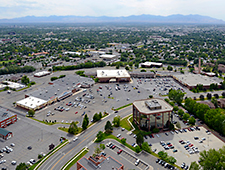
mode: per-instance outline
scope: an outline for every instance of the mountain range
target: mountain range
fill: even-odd
[[[29,16],[17,18],[9,19],[0,19],[0,23],[168,23],[173,23],[194,24],[225,24],[223,20],[218,19],[207,16],[197,15],[181,15],[179,14],[166,16],[152,15],[148,15],[145,14],[141,15],[133,15],[125,17],[114,17],[102,16],[98,17],[90,16],[55,16],[56,15],[39,17],[35,16]]]

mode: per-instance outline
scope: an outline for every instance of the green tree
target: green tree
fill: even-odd
[[[217,109],[218,107],[218,102],[216,98],[214,97],[212,97],[211,101],[214,105]]]
[[[183,100],[184,94],[181,90],[177,90],[171,89],[170,90],[168,95],[169,99],[174,101],[178,104],[180,105]]]
[[[168,162],[172,164],[175,164],[177,160],[173,157],[171,156],[170,155],[167,159]]]
[[[178,115],[183,116],[184,115],[184,111],[181,109],[178,110]]]
[[[167,66],[167,70],[172,71],[173,69],[173,67],[169,65]]]
[[[105,144],[100,144],[100,149],[103,150],[105,149]]]
[[[194,117],[192,115],[188,120],[189,124],[194,125],[195,125],[196,121]]]
[[[203,170],[212,170],[216,169],[217,170],[221,170],[225,168],[225,156],[224,158],[225,151],[225,147],[224,145],[221,149],[217,150],[213,149],[209,149],[208,151],[204,150],[205,151],[200,152],[200,156],[199,161],[200,159],[200,165],[202,166]]]
[[[126,66],[125,69],[128,70],[129,70],[129,66]]]
[[[121,118],[120,116],[116,116],[115,118],[114,116],[113,122],[111,123],[113,123],[115,127],[119,127],[120,126],[120,122]]]
[[[85,116],[83,120],[82,126],[83,130],[87,129],[89,123],[89,119],[86,113]]]
[[[188,113],[184,113],[183,117],[182,117],[186,122],[190,116]]]
[[[93,117],[93,121],[96,122],[101,119],[100,118],[100,117],[98,113],[95,113]]]
[[[169,155],[165,152],[164,151],[160,151],[159,153],[158,151],[158,155],[162,160],[166,160],[168,156]]]
[[[122,138],[121,141],[121,142],[124,146],[126,143],[126,138]]]
[[[139,153],[141,150],[140,146],[138,144],[135,148],[135,152]]]
[[[24,163],[20,163],[16,168],[16,170],[25,170],[29,167]]]
[[[78,132],[78,128],[75,122],[73,120],[73,123],[72,121],[68,130],[68,133],[72,134],[76,134]]]
[[[21,79],[21,82],[26,85],[28,85],[30,81],[30,80],[27,76],[23,76]]]
[[[147,142],[143,142],[142,146],[141,146],[143,150],[149,153],[151,153],[151,148],[148,144]]]
[[[212,97],[212,94],[211,93],[207,93],[207,98],[209,101]]]
[[[100,147],[96,146],[94,147],[94,151],[96,154],[100,154],[101,152],[101,151]]]
[[[138,133],[137,135],[136,142],[140,147],[144,141],[144,139],[142,133]]]
[[[107,133],[112,133],[113,128],[111,122],[109,121],[107,121],[105,127],[106,134]]]
[[[196,162],[195,160],[195,162],[191,162],[191,164],[189,170],[199,170],[200,168],[200,167]]]
[[[104,138],[104,133],[101,131],[99,131],[97,135],[96,134],[97,140],[98,142],[103,140]]]
[[[174,106],[173,109],[173,111],[177,112],[179,109],[179,107],[178,106]]]
[[[31,117],[33,117],[35,113],[36,112],[32,109],[28,111],[28,115]]]

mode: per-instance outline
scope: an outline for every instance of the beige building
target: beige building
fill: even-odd
[[[168,128],[169,125],[171,120],[171,115],[173,108],[173,107],[163,100],[161,99],[143,99],[145,100],[141,100],[135,101],[133,103],[133,119],[135,123],[139,128],[144,130],[149,131],[155,128],[161,129]]]
[[[130,76],[128,72],[124,69],[125,70],[97,70],[97,77],[99,80],[99,82],[108,82],[106,83],[111,82],[129,82],[130,80]]]

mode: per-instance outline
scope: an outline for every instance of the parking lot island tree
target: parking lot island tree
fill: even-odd
[[[79,131],[77,126],[75,122],[73,120],[73,123],[72,121],[68,130],[68,133],[73,134],[75,134]]]
[[[107,133],[109,133],[107,134],[112,133],[113,128],[111,122],[109,121],[107,121],[105,127],[106,134]]]
[[[99,146],[101,150],[104,150],[105,148],[105,144],[100,144]]]
[[[136,142],[141,148],[142,143],[143,145],[144,139],[142,133],[138,133],[136,138]]]
[[[28,166],[24,163],[21,162],[18,166],[17,164],[16,170],[27,170]]]
[[[100,130],[96,136],[97,137],[96,142],[99,142],[103,140],[104,138],[104,133],[101,131]]]
[[[139,153],[140,151],[141,153],[141,149],[139,145],[138,144],[135,148],[135,152]]]
[[[183,117],[182,117],[186,122],[190,116],[188,113],[184,113]]]
[[[192,116],[188,119],[188,123],[192,125],[195,125],[196,121],[194,117]]]
[[[151,148],[148,143],[149,142],[143,142],[142,146],[141,147],[143,150],[149,153],[151,153]]]
[[[115,118],[114,116],[113,122],[111,123],[113,123],[115,127],[119,127],[120,125],[121,117],[120,116],[116,116]]]
[[[83,120],[82,126],[83,130],[87,129],[89,123],[89,119],[86,113],[85,116]]]
[[[121,142],[124,146],[126,143],[126,138],[122,138],[121,141]]]

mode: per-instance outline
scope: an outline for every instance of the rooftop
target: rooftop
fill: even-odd
[[[124,69],[125,70],[97,70],[97,77],[100,78],[106,78],[115,77],[119,78],[122,77],[120,78],[126,77],[130,77],[129,73]]]
[[[145,100],[142,100],[134,101],[133,104],[140,112],[147,114],[152,114],[161,112],[165,112],[172,111],[173,109],[173,107],[163,100],[161,99],[149,99]]]
[[[122,164],[113,158],[114,157],[109,156],[105,159],[97,166],[92,162],[85,157],[81,158],[78,162],[85,168],[88,170],[92,170],[99,169],[108,170],[114,168],[118,169],[119,168],[124,165]]]
[[[203,84],[203,86],[208,86],[213,83],[218,84],[220,83],[217,81],[215,81],[215,79],[210,77],[198,74],[193,74],[189,73],[189,74],[178,75],[174,76],[183,84],[187,84],[189,86],[196,86],[198,84]],[[222,83],[222,80],[221,81]]]
[[[32,96],[28,97],[19,101],[15,102],[18,104],[28,107],[33,109],[47,102],[48,101],[35,97]]]
[[[46,71],[41,71],[43,72],[38,72],[33,75],[35,76],[42,76],[50,74],[50,72]]]
[[[153,65],[160,66],[162,65],[162,63],[152,62],[144,62],[146,63],[141,63],[141,65],[149,66]]]
[[[15,115],[16,114],[12,112],[7,109],[0,107],[0,121],[2,121],[6,119]]]
[[[98,57],[103,58],[107,58],[108,59],[117,57],[115,56],[117,55],[104,54]]]

